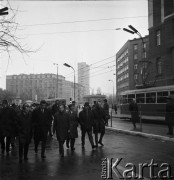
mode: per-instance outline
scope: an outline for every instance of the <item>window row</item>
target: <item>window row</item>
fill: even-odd
[[[147,58],[147,52],[146,51],[142,53],[142,58]],[[135,59],[133,60],[137,60],[138,59],[138,55],[139,54],[135,53],[133,58]]]
[[[129,87],[129,83],[128,82],[124,82],[126,83],[123,83],[117,86],[117,89],[121,89],[122,88],[127,89]]]
[[[126,50],[118,57],[117,62],[118,62],[125,57],[128,53],[128,49]]]
[[[128,57],[126,57],[123,61],[118,64],[117,69],[118,69],[124,65],[124,64],[128,62]]]
[[[118,82],[119,82],[129,77],[129,74],[127,73],[118,78]]]
[[[134,50],[137,50],[138,49],[138,45],[136,44],[134,44],[133,47]],[[145,42],[143,44],[143,48],[146,48],[147,46]]]
[[[157,92],[141,93],[133,94],[123,95],[122,98],[122,102],[123,104],[130,103],[132,99],[135,99],[137,103],[148,103],[146,104],[153,103],[166,103],[167,101],[167,97],[170,95],[168,94],[173,95],[174,95],[174,91],[160,91],[162,92]]]
[[[118,74],[116,75],[119,75],[123,73],[129,69],[128,65],[127,65],[116,73]]]

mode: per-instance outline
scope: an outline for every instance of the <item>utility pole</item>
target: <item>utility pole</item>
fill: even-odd
[[[55,95],[57,99],[58,97],[58,64],[56,63],[54,63],[52,64],[57,66],[57,74],[56,87],[56,92]]]

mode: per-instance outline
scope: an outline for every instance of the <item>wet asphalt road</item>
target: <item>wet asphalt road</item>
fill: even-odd
[[[40,150],[37,156],[34,152],[34,148],[32,143],[30,146],[29,155],[29,161],[19,164],[18,159],[18,155],[17,148],[11,152],[9,157],[0,154],[0,180],[101,180],[101,163],[103,158],[114,158],[116,161],[116,158],[123,158],[118,166],[121,170],[120,169],[121,174],[126,168],[126,163],[134,163],[137,168],[139,163],[150,163],[152,159],[160,166],[163,163],[168,163],[171,167],[171,171],[174,176],[174,143],[161,141],[142,137],[115,133],[107,132],[104,138],[104,147],[100,147],[96,150],[92,150],[87,137],[86,138],[86,143],[84,151],[81,147],[80,137],[80,133],[75,145],[76,150],[72,153],[70,149],[65,149],[65,157],[63,158],[60,157],[58,151],[58,142],[54,139],[49,141],[47,145],[46,153],[47,159],[42,160],[40,156]],[[149,180],[149,170],[145,168],[144,172],[144,176]],[[159,173],[160,167],[154,169],[155,174]],[[113,179],[121,179],[114,174],[113,174]],[[138,167],[136,172],[138,174]]]

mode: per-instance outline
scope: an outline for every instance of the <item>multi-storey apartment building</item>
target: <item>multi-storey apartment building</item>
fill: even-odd
[[[22,74],[18,75],[7,75],[6,78],[6,89],[16,95],[16,97],[19,97],[25,101],[26,100],[40,101],[41,99],[54,98],[55,98],[58,92],[58,98],[65,98],[67,101],[68,104],[70,100],[70,97],[73,101],[74,91],[74,83],[69,81],[66,81],[64,76],[58,75],[58,91],[56,94],[57,86],[57,75],[53,74],[28,74],[30,75],[25,74]],[[80,85],[76,83],[75,85],[76,97],[76,102],[80,101],[83,99],[81,91],[82,91],[81,85]]]
[[[149,72],[148,69],[149,64],[148,63],[148,53],[149,49],[148,46],[149,40],[148,36],[146,36],[142,38],[144,39],[138,38],[139,39],[128,40],[117,53],[116,56],[116,83],[117,95],[118,97],[122,91],[128,90],[135,89],[143,84],[143,83],[146,79],[146,84],[147,82],[147,77]]]
[[[152,82],[155,82],[154,85],[157,86],[171,85],[174,84],[174,0],[148,0],[148,8],[149,36],[149,59],[151,60],[152,64],[152,72],[151,76]]]
[[[90,69],[89,64],[88,66],[85,62],[82,62],[78,63],[78,83],[83,86],[85,87],[84,95],[89,95],[90,93],[90,84],[89,86],[90,82],[90,76],[89,78],[90,74]]]

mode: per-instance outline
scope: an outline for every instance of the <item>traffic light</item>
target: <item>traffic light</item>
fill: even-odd
[[[8,15],[8,14],[7,10],[8,12],[8,7],[3,7],[5,8],[0,9],[0,16],[4,15]]]

